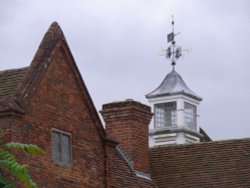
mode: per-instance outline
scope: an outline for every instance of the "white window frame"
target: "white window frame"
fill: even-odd
[[[173,127],[177,126],[177,101],[173,101],[169,102],[159,103],[154,104],[154,128],[160,128]],[[158,115],[157,110],[158,107],[156,106],[161,105],[167,104],[169,103],[173,103],[175,108],[173,112],[174,112],[173,116],[172,114],[170,115],[171,121],[170,119],[171,124],[167,125],[167,124],[163,124],[159,126],[156,125],[162,123],[160,122],[161,123],[157,122],[158,120],[159,122],[158,118],[159,113]],[[163,116],[166,114],[163,113],[161,118],[162,118],[164,119],[160,120],[161,121],[164,123],[166,122],[164,121],[168,122],[163,118],[165,118],[167,118]]]
[[[184,121],[185,127],[186,127],[192,130],[197,130],[197,106],[194,105],[190,103],[186,102],[184,102]],[[187,110],[186,105],[192,106],[194,109],[193,114],[187,112],[186,110],[186,108]],[[192,119],[193,124],[191,125],[192,127],[189,126],[187,120],[188,118],[189,120]],[[191,116],[189,115],[192,115],[192,118],[190,118]]]

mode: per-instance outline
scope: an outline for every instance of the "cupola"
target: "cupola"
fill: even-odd
[[[176,47],[175,41],[174,39],[175,35],[174,30],[168,36],[168,42],[171,42],[171,46],[166,50],[166,57],[171,59],[173,68],[171,72],[167,74],[167,75],[161,84],[154,90],[148,94],[146,96],[150,105],[153,110],[154,115],[151,123],[149,129],[149,146],[151,147],[159,145],[170,144],[177,144],[194,143],[199,142],[203,135],[199,133],[198,117],[199,119],[198,111],[198,107],[201,100],[202,102],[202,98],[191,90],[186,84],[180,75],[175,70],[175,66],[176,62],[181,56],[182,51],[180,47]],[[174,25],[174,22],[171,24]]]

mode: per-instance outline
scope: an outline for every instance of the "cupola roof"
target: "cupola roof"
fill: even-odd
[[[173,69],[165,78],[159,87],[158,87],[153,91],[145,96],[147,97],[145,98],[154,98],[162,96],[175,95],[182,94],[190,97],[195,99],[199,101],[202,101],[202,98],[192,91],[186,84],[180,75]]]

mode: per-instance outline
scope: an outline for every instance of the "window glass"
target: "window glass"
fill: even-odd
[[[176,102],[171,102],[167,103],[155,104],[154,109],[155,116],[154,120],[155,128],[158,128],[172,126],[176,126]]]
[[[62,137],[62,161],[64,161],[66,163],[70,163],[71,159],[71,150],[70,141],[70,137],[68,135],[62,134],[61,139]]]
[[[69,132],[68,134],[63,131],[57,130],[53,130],[52,133],[52,157],[53,161],[58,162],[56,163],[66,164],[70,164],[71,162],[71,136]]]
[[[60,160],[60,140],[59,133],[53,131],[52,134],[52,152],[53,160],[59,162]]]
[[[196,117],[196,106],[193,105],[185,102],[184,106],[185,118],[184,116],[185,120],[185,126],[191,129],[194,129],[195,131],[197,122]]]

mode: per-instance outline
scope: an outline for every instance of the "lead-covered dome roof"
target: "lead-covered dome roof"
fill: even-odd
[[[146,98],[153,98],[161,96],[173,95],[182,94],[188,96],[197,100],[202,101],[202,98],[192,91],[186,84],[180,75],[174,70],[168,74],[160,85],[160,86],[150,93],[146,95]]]

